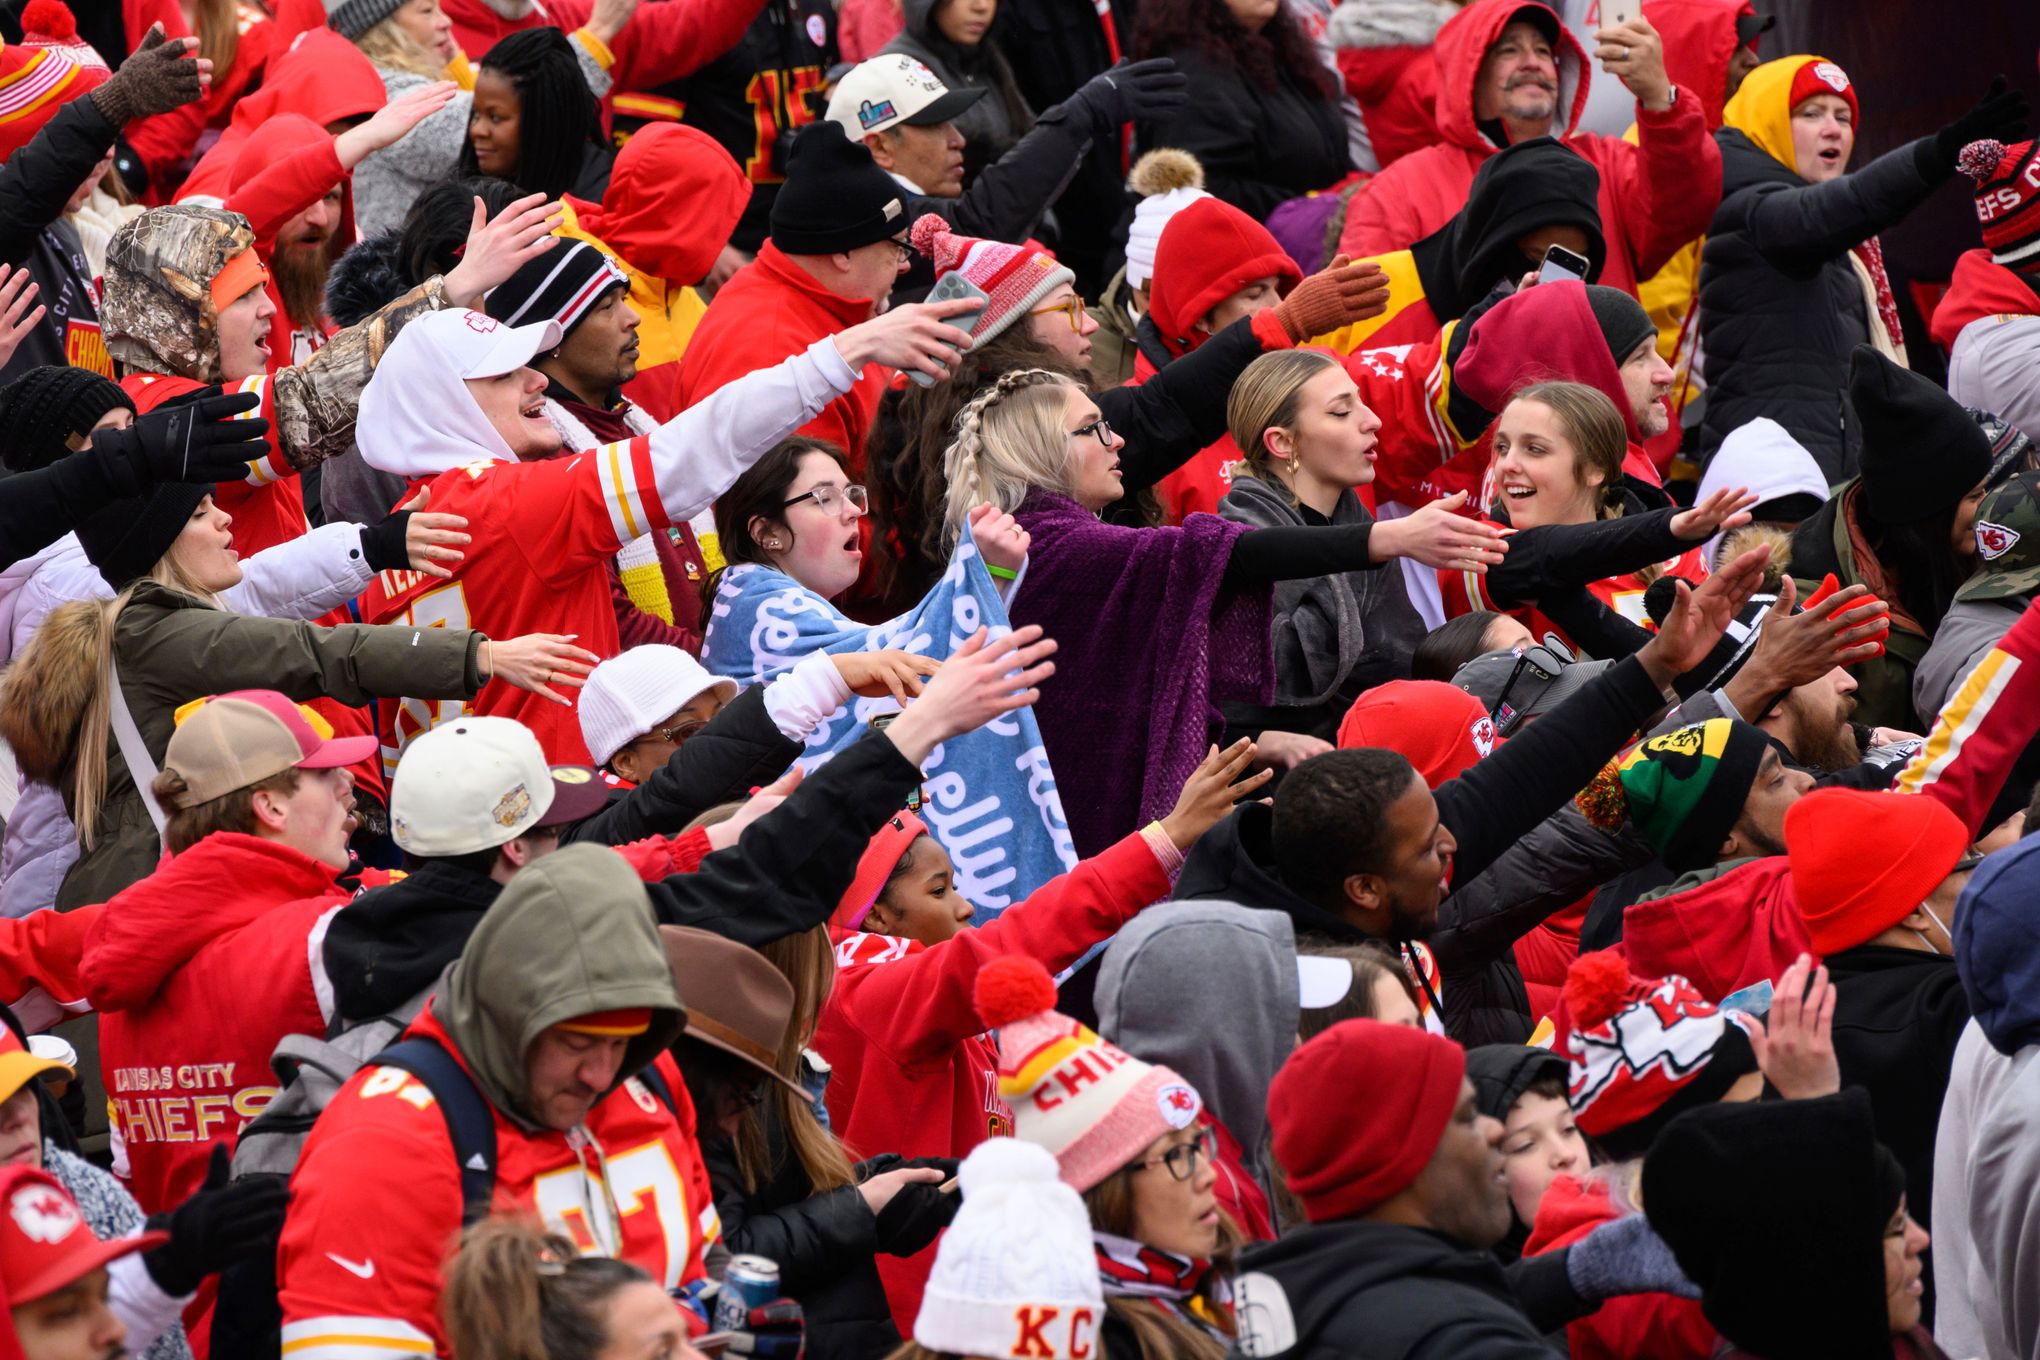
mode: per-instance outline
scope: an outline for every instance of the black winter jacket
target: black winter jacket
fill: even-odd
[[[701,813],[724,802],[744,797],[750,788],[770,782],[784,773],[804,748],[781,734],[764,705],[765,685],[745,689],[637,788],[615,794],[607,807],[567,829],[561,841],[622,845],[650,836],[674,836]]]
[[[1198,50],[1180,49],[1167,52],[1189,78],[1193,98],[1167,121],[1144,125],[1138,130],[1141,147],[1177,147],[1193,154],[1204,168],[1206,189],[1263,223],[1281,202],[1332,187],[1351,171],[1344,117],[1337,100],[1287,70],[1280,70],[1275,90],[1263,90],[1235,66],[1218,62]]]
[[[89,449],[59,459],[47,467],[11,474],[0,472],[0,570],[49,546],[109,502],[129,494],[117,477],[110,453]]]
[[[1490,1252],[1466,1249],[1443,1235],[1418,1228],[1351,1220],[1300,1228],[1274,1243],[1253,1247],[1242,1258],[1234,1303],[1242,1332],[1242,1352],[1285,1360],[1547,1360],[1555,1355],[1526,1316],[1503,1268]]]
[[[492,878],[447,860],[427,860],[397,881],[360,893],[329,920],[321,957],[335,998],[336,1029],[353,1027],[390,1014],[435,985],[447,966],[460,956],[468,939],[503,887]]]
[[[1845,445],[1843,402],[1852,350],[1869,339],[1868,299],[1851,262],[1850,250],[1902,220],[1947,177],[1922,171],[1931,138],[1909,143],[1836,180],[1812,186],[1737,130],[1727,127],[1716,133],[1724,164],[1723,196],[1703,247],[1698,297],[1707,358],[1708,397],[1701,435],[1701,457],[1709,459],[1728,434],[1759,415],[1775,419],[1814,456],[1831,485],[1857,473],[1856,457]]]
[[[33,367],[48,365],[84,367],[112,378],[91,285],[94,272],[64,211],[67,202],[114,143],[118,133],[90,98],[79,98],[61,107],[29,144],[0,164],[0,264],[27,268],[37,288],[37,303],[47,309],[43,320],[27,334],[0,372],[0,384],[9,383]]]

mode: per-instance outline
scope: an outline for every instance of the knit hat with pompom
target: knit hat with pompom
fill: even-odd
[[[1156,1138],[1192,1126],[1204,1107],[1199,1093],[1174,1071],[1137,1060],[1080,1023],[1055,1011],[1056,991],[1048,971],[1032,957],[1014,955],[997,958],[979,972],[973,995],[980,1021],[998,1032],[1000,1093],[1014,1111],[1017,1136],[1045,1147],[1057,1157],[1063,1181],[1082,1193],[1137,1158]]]
[[[1152,277],[1161,233],[1176,214],[1193,202],[1212,196],[1205,190],[1203,166],[1191,154],[1175,148],[1157,148],[1144,154],[1134,165],[1129,176],[1129,188],[1142,199],[1136,207],[1125,250],[1125,279],[1130,289],[1145,286]]]
[[[1706,1000],[1686,979],[1675,974],[1656,980],[1634,978],[1620,953],[1610,950],[1581,955],[1568,970],[1559,1017],[1557,1050],[1569,1063],[1569,1100],[1579,1126],[1617,1160],[1641,1155],[1663,1127],[1681,1112],[1718,1100],[1742,1076],[1758,1069],[1747,1031],[1757,1023],[1740,1012],[1722,1010]]]
[[[0,54],[0,162],[27,145],[64,104],[87,93],[110,78],[111,72],[103,57],[79,36],[73,12],[60,0],[30,0],[18,17],[23,36],[20,45],[8,44]]]
[[[2008,145],[1988,138],[1965,146],[1958,157],[1957,168],[1975,184],[1974,203],[1984,243],[1996,264],[2030,266],[2040,261],[2040,139]]]
[[[1043,1147],[1019,1138],[995,1138],[979,1145],[964,1159],[958,1172],[963,1204],[942,1237],[913,1330],[913,1339],[928,1351],[950,1355],[1026,1355],[1041,1360],[1076,1360],[1093,1352],[1104,1301],[1088,1213],[1079,1195],[1058,1178],[1058,1163]]]
[[[1063,283],[1074,285],[1074,274],[1046,251],[1031,245],[1019,246],[960,235],[951,230],[948,221],[933,212],[916,220],[909,236],[914,249],[933,260],[938,283],[943,276],[958,272],[990,296],[990,302],[969,328],[974,351],[1008,328],[1026,317],[1031,309]]]

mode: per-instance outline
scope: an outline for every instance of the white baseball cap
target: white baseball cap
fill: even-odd
[[[607,801],[607,788],[596,772],[586,766],[549,766],[535,734],[514,719],[466,715],[433,728],[410,743],[397,766],[389,807],[394,841],[408,854],[424,857],[458,856],[499,846],[535,828],[573,823],[599,810]]]
[[[733,680],[712,676],[695,658],[679,648],[663,644],[649,644],[631,648],[598,664],[586,680],[576,705],[584,739],[595,762],[605,765],[617,751],[648,732],[704,692],[714,688],[725,704],[735,697],[738,688]]]
[[[550,319],[523,326],[511,326],[477,311],[453,308],[431,312],[407,324],[405,331],[417,331],[453,373],[462,379],[484,379],[498,377],[527,366],[535,356],[562,343],[563,333],[558,323]]]
[[[852,143],[861,143],[864,136],[900,125],[933,126],[950,121],[986,94],[986,87],[952,90],[923,63],[907,54],[885,54],[860,63],[843,77],[830,98],[825,117],[841,125]]]

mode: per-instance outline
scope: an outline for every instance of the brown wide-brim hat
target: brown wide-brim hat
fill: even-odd
[[[660,925],[658,932],[687,1012],[685,1036],[738,1057],[812,1105],[814,1096],[776,1068],[777,1055],[793,1017],[795,997],[792,985],[780,971],[760,953],[705,929]]]

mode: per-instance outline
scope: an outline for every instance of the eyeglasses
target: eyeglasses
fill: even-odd
[[[889,238],[886,243],[891,245],[896,253],[894,262],[896,266],[909,261],[913,258],[915,251],[909,241],[898,238]]]
[[[1070,438],[1082,438],[1088,436],[1094,436],[1102,443],[1110,445],[1114,439],[1114,434],[1108,421],[1103,416],[1069,432]]]
[[[1507,702],[1526,670],[1547,684],[1557,679],[1564,668],[1575,663],[1576,659],[1570,650],[1554,639],[1549,639],[1546,643],[1529,645],[1518,656],[1510,674],[1490,712],[1495,721],[1497,733],[1507,737],[1519,723],[1521,715]]]
[[[1061,313],[1066,314],[1071,330],[1081,332],[1083,319],[1086,314],[1086,303],[1080,295],[1072,294],[1069,298],[1062,302],[1050,306],[1034,309],[1029,312],[1030,317]]]
[[[817,486],[806,493],[793,497],[782,502],[782,510],[804,501],[812,501],[817,508],[826,515],[836,514],[842,501],[847,500],[850,506],[860,515],[868,513],[868,492],[866,486],[854,484],[840,488],[830,485]]]
[[[675,724],[669,727],[650,730],[637,740],[655,739],[678,748],[685,745],[687,741],[700,733],[709,724],[708,720],[698,719],[690,719]]]
[[[1131,1163],[1126,1168],[1130,1171],[1153,1169],[1158,1166],[1165,1166],[1176,1181],[1188,1181],[1194,1176],[1200,1158],[1206,1161],[1213,1160],[1215,1152],[1215,1136],[1210,1127],[1202,1128],[1193,1141],[1176,1146],[1158,1158]]]

